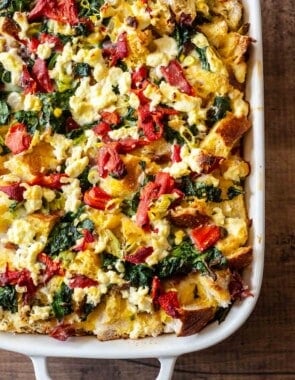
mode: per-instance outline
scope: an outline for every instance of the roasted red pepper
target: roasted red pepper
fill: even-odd
[[[39,58],[37,58],[34,64],[32,69],[32,73],[36,79],[38,85],[41,92],[45,92],[48,93],[53,92],[54,88],[51,80],[49,76],[48,70],[45,61]]]
[[[37,255],[37,260],[43,264],[44,264],[45,268],[42,272],[44,276],[43,278],[43,282],[46,283],[55,275],[59,276],[63,276],[65,273],[64,269],[61,267],[61,263],[57,260],[54,260],[45,253],[41,253]]]
[[[78,14],[76,4],[74,0],[66,0],[62,1],[56,0],[37,0],[35,7],[31,11],[28,16],[28,21],[33,21],[38,20],[44,17],[50,19],[65,23],[69,23],[71,25],[76,25],[79,21]]]
[[[136,264],[144,263],[147,257],[149,257],[153,252],[153,248],[151,247],[141,247],[133,254],[125,256],[125,260],[131,263]]]
[[[200,251],[204,251],[212,246],[219,240],[221,236],[220,229],[218,226],[212,225],[203,225],[205,226],[201,226],[197,227],[191,231],[191,236],[193,241],[196,246]]]
[[[9,198],[18,202],[24,201],[23,200],[23,194],[26,189],[24,188],[26,187],[21,186],[19,182],[9,184],[0,186],[0,191],[1,191],[7,194]]]
[[[27,131],[26,125],[22,123],[17,123],[12,125],[9,129],[7,134],[5,138],[5,145],[11,150],[13,154],[17,154],[22,152],[28,149],[30,146],[32,138],[30,134]]]
[[[37,185],[45,187],[51,189],[55,190],[60,190],[63,185],[66,185],[62,181],[63,178],[68,178],[67,174],[63,173],[52,173],[47,175],[41,174],[38,175],[28,182],[31,185]]]
[[[119,179],[125,178],[124,177],[127,173],[126,167],[120,156],[114,147],[110,145],[106,145],[99,149],[98,154],[97,160],[99,175],[104,179],[108,174],[114,178]]]
[[[51,337],[60,341],[65,341],[70,337],[75,335],[75,330],[73,325],[69,324],[61,324],[52,329],[51,333],[50,331],[50,335]]]
[[[180,306],[177,295],[177,292],[172,290],[164,293],[160,294],[157,300],[160,306],[167,314],[173,318],[179,318],[179,314]]]
[[[98,281],[92,279],[86,276],[82,275],[76,275],[70,279],[69,283],[69,287],[73,289],[74,288],[84,288],[98,285]]]
[[[176,163],[181,162],[181,154],[180,156],[181,150],[181,146],[177,144],[175,144],[174,146],[173,144],[172,151],[172,163]]]
[[[111,127],[112,125],[114,126],[118,125],[120,123],[121,119],[118,113],[116,112],[105,112],[107,111],[101,113],[101,115],[102,121],[108,123]]]
[[[21,88],[22,86],[24,90],[24,94],[33,94],[37,92],[38,90],[38,84],[36,80],[32,77],[27,67],[24,64],[21,77]]]
[[[23,294],[23,299],[25,304],[28,304],[31,300],[35,293],[37,289],[37,286],[35,286],[33,281],[31,275],[30,271],[26,269],[23,269],[19,271],[13,271],[9,270],[8,265],[7,265],[4,273],[0,273],[0,286],[13,285],[17,285],[22,287],[26,287],[26,291]]]
[[[95,241],[94,237],[89,230],[85,229],[82,231],[83,237],[82,242],[73,249],[76,251],[82,251],[86,250],[89,244]]]
[[[111,66],[115,66],[118,62],[119,61],[127,57],[128,55],[128,49],[127,34],[128,33],[124,32],[119,35],[116,43],[113,43],[109,41],[104,43],[103,46],[102,52],[103,56],[109,59],[109,65]]]
[[[161,71],[164,77],[169,84],[176,87],[182,92],[187,94],[188,95],[193,96],[194,94],[194,90],[185,77],[182,66],[180,64],[177,60],[173,60],[169,62],[168,66],[164,67],[161,68]]]
[[[144,228],[148,227],[149,223],[148,211],[150,206],[151,202],[156,199],[160,196],[164,194],[169,194],[173,193],[176,189],[175,188],[175,182],[173,178],[167,173],[159,172],[156,177],[154,182],[150,182],[145,186],[141,192],[139,205],[137,210],[136,219],[137,225]]]
[[[96,186],[95,186],[85,192],[84,195],[84,203],[96,209],[102,210],[106,210],[108,202],[113,198],[103,190],[100,188]]]

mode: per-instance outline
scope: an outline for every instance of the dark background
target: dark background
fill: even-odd
[[[173,380],[186,380],[190,379],[203,380],[295,380],[295,214],[295,182],[294,178],[295,152],[295,7],[294,0],[262,0],[263,29],[264,39],[265,111],[266,153],[266,251],[264,281],[260,298],[253,314],[239,331],[222,343],[203,351],[185,355],[178,359],[175,370]],[[49,362],[49,371],[54,380],[83,380],[105,379],[128,380],[133,379],[150,380],[155,378],[158,371],[158,363],[155,359],[145,360],[107,360],[57,359],[51,358]],[[34,380],[33,369],[29,359],[21,355],[0,351],[0,380]]]

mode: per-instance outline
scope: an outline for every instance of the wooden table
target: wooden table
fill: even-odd
[[[260,298],[255,311],[243,327],[232,337],[212,348],[180,357],[175,368],[174,380],[204,379],[217,380],[295,380],[295,192],[295,58],[295,21],[294,0],[262,0],[263,14],[264,39],[266,130],[266,257],[264,281]],[[128,380],[133,379],[150,380],[155,378],[158,371],[158,362],[154,360],[109,360],[56,359],[52,358],[49,362],[49,369],[53,380],[80,380],[109,379]],[[34,380],[33,369],[29,359],[17,354],[0,351],[0,380]]]

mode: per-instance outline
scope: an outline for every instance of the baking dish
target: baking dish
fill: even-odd
[[[143,358],[158,357],[161,363],[161,368],[157,380],[169,380],[172,376],[176,359],[179,355],[200,350],[213,345],[228,337],[242,325],[251,313],[256,303],[261,286],[263,270],[264,240],[264,147],[263,114],[263,81],[261,24],[260,5],[259,0],[244,0],[246,23],[248,19],[251,25],[249,34],[254,40],[249,67],[247,90],[247,98],[251,105],[251,120],[253,125],[252,129],[245,138],[245,159],[251,163],[251,175],[247,182],[248,205],[249,217],[252,221],[252,225],[250,233],[250,243],[253,247],[254,253],[254,259],[252,264],[244,273],[245,280],[250,286],[253,297],[249,297],[242,302],[234,305],[226,319],[221,325],[216,322],[209,325],[198,334],[188,337],[178,338],[173,335],[166,335],[155,338],[147,338],[139,340],[121,340],[101,342],[94,337],[86,337],[72,338],[67,342],[60,342],[46,336],[28,335],[14,335],[10,333],[0,333],[0,348],[24,354],[31,357],[35,369],[36,379],[45,380],[50,379],[46,366],[46,357],[71,357],[109,359],[132,358]]]

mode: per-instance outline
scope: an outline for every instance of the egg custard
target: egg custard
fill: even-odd
[[[249,106],[244,97],[247,52],[252,40],[247,35],[248,25],[243,24],[243,6],[239,0],[61,0],[9,1],[0,4],[0,234],[0,330],[18,333],[41,333],[62,340],[74,335],[95,335],[98,339],[137,338],[175,332],[179,337],[196,333],[213,320],[222,320],[233,303],[251,294],[241,276],[244,267],[252,262],[252,248],[247,244],[249,223],[245,206],[244,181],[249,173],[249,164],[242,159],[240,139],[249,128]]]

